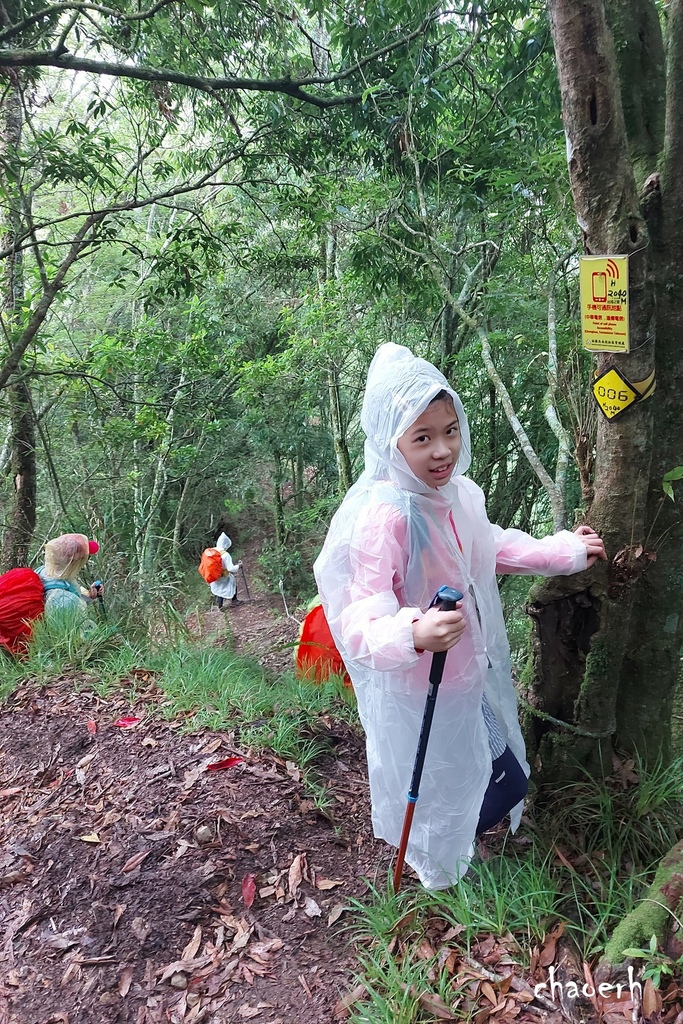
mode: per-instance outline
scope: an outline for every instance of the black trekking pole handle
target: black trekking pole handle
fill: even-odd
[[[104,605],[103,596],[98,593],[97,595],[97,599],[99,603],[100,611],[103,618],[106,619],[106,610]],[[102,582],[99,578],[91,585],[98,589],[102,586]]]
[[[418,743],[418,748],[408,795],[408,800],[414,803],[418,799],[420,782],[426,754],[427,742],[431,728],[438,690],[444,670],[447,651],[433,653],[429,677],[429,686]],[[456,610],[457,602],[463,600],[463,594],[454,588],[442,586],[429,607],[437,607],[442,611]]]
[[[447,651],[433,653],[430,670],[428,692],[419,737],[417,751],[409,791],[407,797],[408,802],[394,870],[393,883],[394,892],[398,891],[402,875],[403,867],[415,806],[419,796],[419,789],[437,696],[444,669]],[[437,606],[442,611],[456,610],[458,601],[463,600],[463,594],[455,588],[442,586],[429,606]]]

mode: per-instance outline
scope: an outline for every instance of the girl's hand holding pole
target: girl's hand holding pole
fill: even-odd
[[[459,607],[451,611],[443,611],[436,607],[430,607],[421,619],[414,621],[412,625],[414,646],[416,650],[435,652],[441,652],[449,650],[459,642],[466,627],[465,620]]]

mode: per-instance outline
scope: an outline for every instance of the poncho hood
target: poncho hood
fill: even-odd
[[[388,478],[409,491],[420,493],[434,491],[411,471],[397,446],[398,440],[440,392],[446,391],[452,399],[459,423],[462,445],[454,475],[460,475],[466,472],[471,462],[471,449],[469,427],[462,403],[442,373],[427,361],[415,356],[406,347],[387,342],[379,347],[370,365],[361,416],[361,424],[366,436],[365,451],[365,474],[375,478]]]
[[[230,549],[232,543],[230,538],[223,531],[220,535],[216,543],[217,549],[221,551],[226,551]]]

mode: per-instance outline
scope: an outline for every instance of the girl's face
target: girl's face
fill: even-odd
[[[398,440],[397,446],[413,474],[422,482],[433,488],[438,488],[448,482],[456,466],[461,451],[461,438],[458,420],[451,398],[433,401],[427,408]]]

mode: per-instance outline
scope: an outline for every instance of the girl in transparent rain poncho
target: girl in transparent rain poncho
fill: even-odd
[[[216,543],[217,549],[222,552],[223,575],[210,584],[210,589],[215,598],[218,609],[223,610],[224,601],[228,602],[231,607],[242,603],[237,597],[236,593],[237,587],[236,576],[242,565],[241,561],[233,563],[229,550],[232,545],[231,538],[222,531]]]
[[[398,847],[428,686],[431,652],[449,650],[441,683],[406,858],[428,889],[449,887],[467,868],[475,837],[510,813],[513,829],[519,824],[529,771],[517,716],[508,645],[495,573],[566,575],[583,570],[605,555],[601,539],[586,525],[539,541],[516,529],[504,530],[488,522],[482,489],[463,476],[470,464],[470,433],[461,401],[438,370],[403,347],[391,343],[380,346],[369,369],[361,419],[366,438],[364,471],[335,514],[314,572],[329,625],[352,680],[367,741],[367,756],[375,835]],[[441,585],[453,586],[465,594],[456,611],[444,612],[428,607]]]

